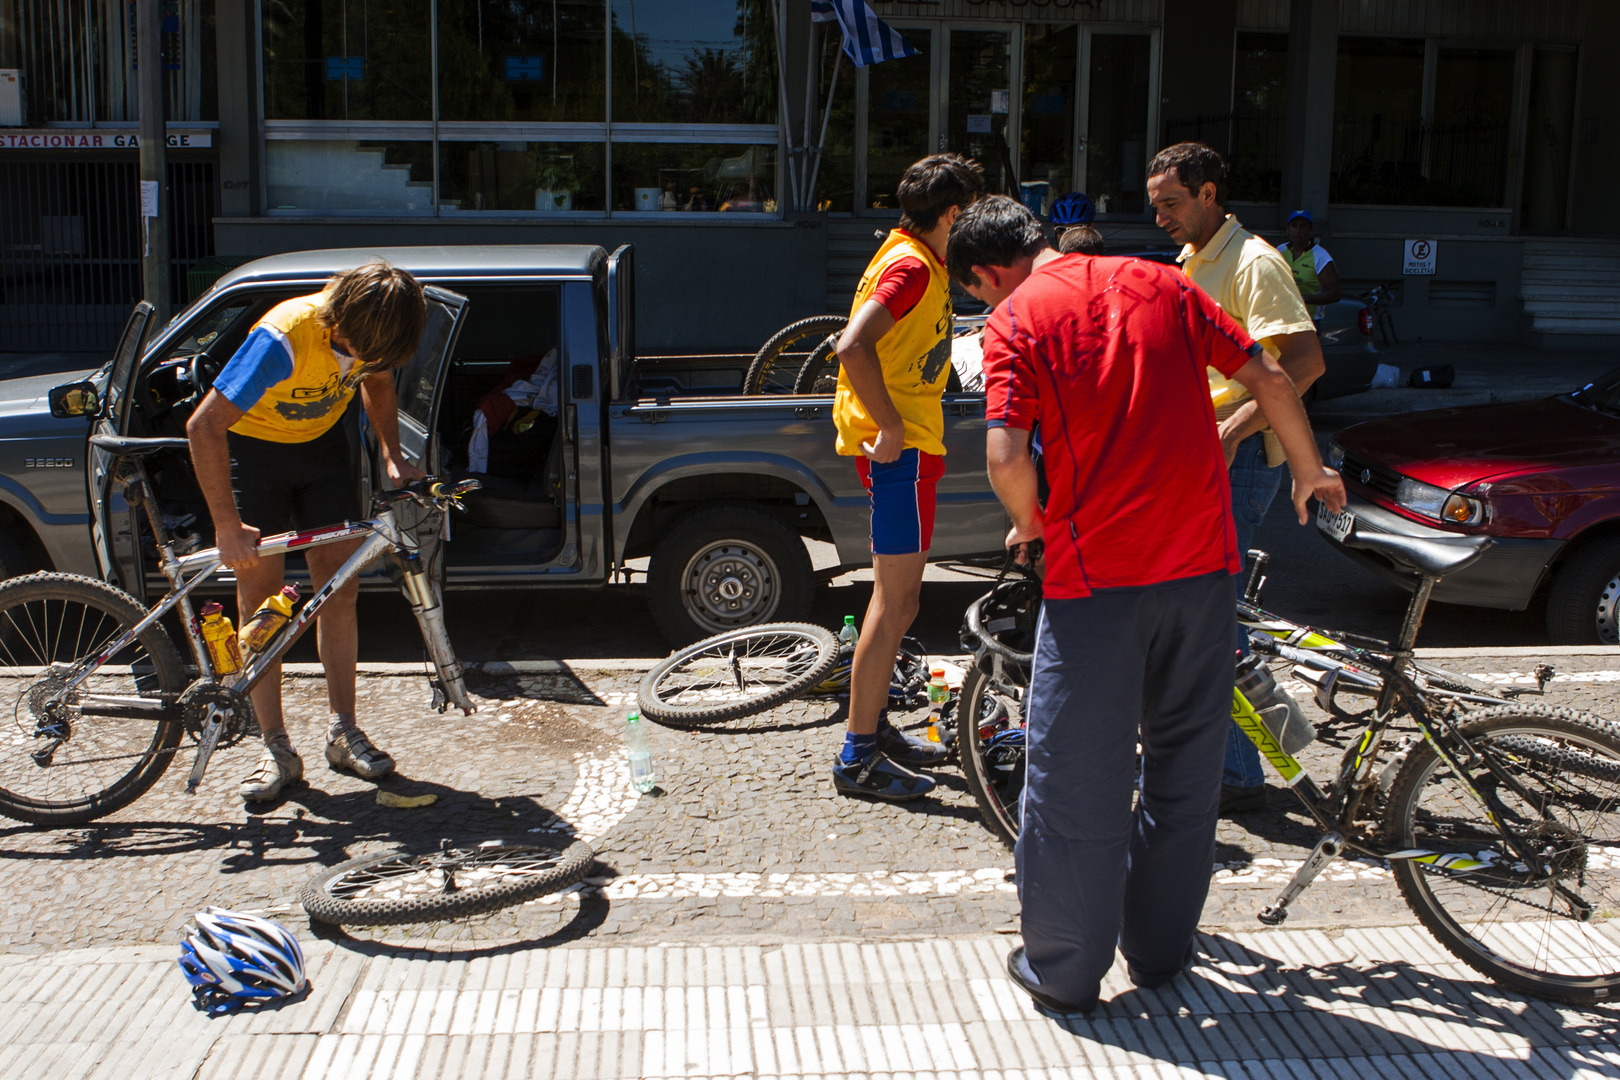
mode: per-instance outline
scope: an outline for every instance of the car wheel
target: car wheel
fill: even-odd
[[[8,579],[29,573],[33,570],[23,549],[11,536],[0,532],[0,579]]]
[[[1620,605],[1620,535],[1586,544],[1556,570],[1548,596],[1547,620],[1550,639],[1555,644],[1577,645],[1590,644],[1620,645],[1620,621],[1616,621]]]
[[[648,569],[648,603],[654,623],[673,646],[680,647],[707,636],[765,622],[802,621],[808,617],[813,599],[813,569],[806,546],[796,532],[777,516],[756,506],[732,503],[706,506],[679,518],[654,546]]]

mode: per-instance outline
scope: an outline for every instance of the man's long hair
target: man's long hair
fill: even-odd
[[[328,284],[317,317],[328,330],[341,336],[370,373],[391,371],[403,366],[414,356],[426,321],[426,300],[421,284],[408,272],[379,259],[334,276]]]

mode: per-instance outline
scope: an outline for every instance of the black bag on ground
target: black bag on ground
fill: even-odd
[[[1435,389],[1449,388],[1453,384],[1455,377],[1454,365],[1442,364],[1431,367],[1414,369],[1411,373],[1407,385],[1412,388]]]

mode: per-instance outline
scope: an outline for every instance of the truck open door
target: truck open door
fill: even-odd
[[[86,444],[86,479],[90,513],[89,526],[92,544],[101,576],[145,603],[138,531],[135,512],[113,488],[113,455]],[[100,406],[91,423],[89,434],[122,435],[129,433],[131,398],[155,312],[154,306],[143,301],[136,304],[121,336],[104,386],[100,387]]]

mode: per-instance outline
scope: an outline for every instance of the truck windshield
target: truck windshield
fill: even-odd
[[[1577,403],[1611,413],[1620,413],[1620,367],[1606,373],[1586,386],[1574,392],[1571,396]]]

